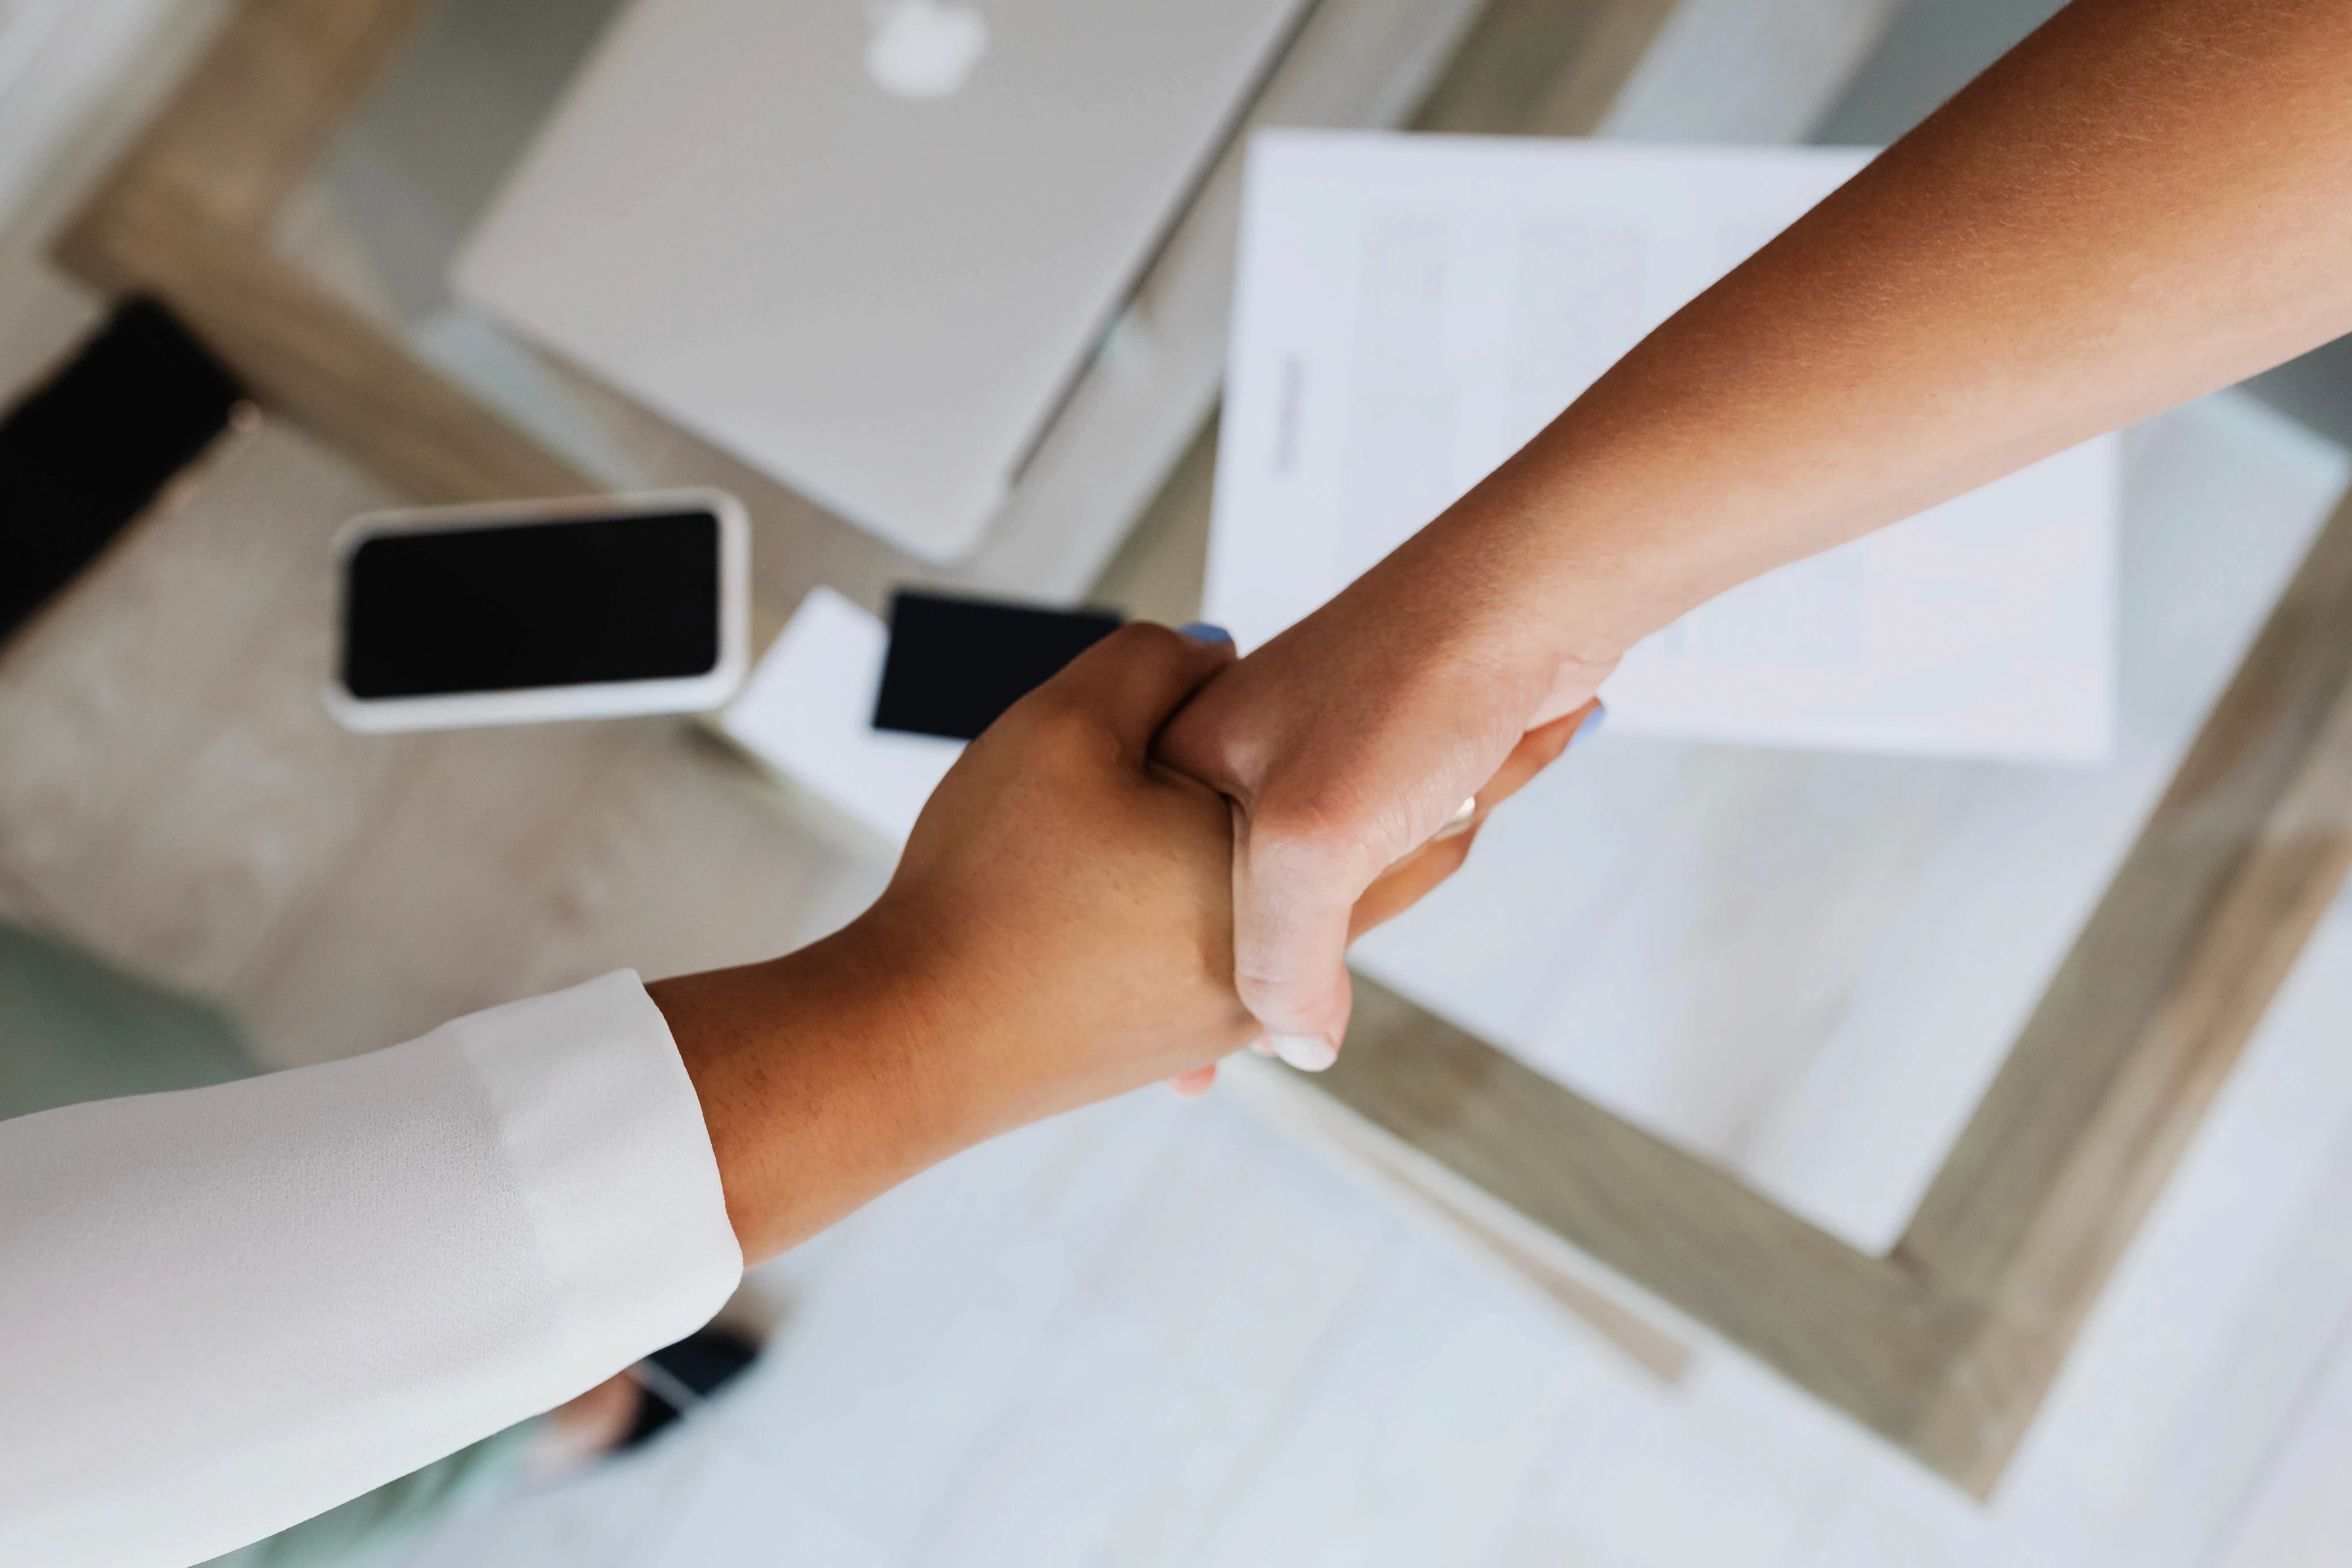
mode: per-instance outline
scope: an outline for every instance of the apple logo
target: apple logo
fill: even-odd
[[[978,11],[955,0],[877,0],[867,8],[872,29],[866,54],[866,72],[883,90],[909,99],[938,99],[959,92],[987,48],[989,29]]]

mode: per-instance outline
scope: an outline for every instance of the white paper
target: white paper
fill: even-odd
[[[1205,612],[1250,648],[1309,612],[1448,505],[1536,433],[1634,342],[1862,167],[1867,152],[1819,148],[1709,147],[1272,131],[1252,143],[1209,565]],[[2105,436],[1910,519],[1724,594],[1636,648],[1603,691],[1619,731],[1738,742],[2085,763],[2109,756],[2114,732],[2114,563],[2120,448]]]
[[[963,748],[962,741],[874,729],[872,718],[887,647],[887,629],[881,621],[831,589],[820,587],[809,592],[787,626],[757,664],[739,697],[718,716],[721,731],[772,769],[877,835],[893,852],[905,841],[923,805]]]

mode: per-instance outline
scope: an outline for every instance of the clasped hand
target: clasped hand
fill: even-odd
[[[753,1258],[793,1245],[898,1182],[971,1143],[1162,1079],[1192,1092],[1206,1088],[1219,1060],[1262,1033],[1234,982],[1235,810],[1228,797],[1152,754],[1171,714],[1239,669],[1232,645],[1136,623],[1107,638],[1013,707],[966,750],[922,811],[887,889],[870,909],[835,936],[770,963],[659,982],[649,989],[668,1019],[703,1103],[737,1234]],[[1486,813],[1559,754],[1573,729],[1563,723],[1525,736],[1478,792],[1476,815],[1447,832],[1427,836],[1362,881],[1345,920],[1344,941],[1406,909],[1463,863]]]

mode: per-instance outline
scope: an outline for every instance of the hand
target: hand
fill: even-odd
[[[969,747],[922,811],[887,891],[857,924],[864,939],[890,953],[942,1012],[928,1030],[970,1064],[954,1093],[969,1111],[986,1103],[985,1132],[1002,1130],[1202,1067],[1244,1043],[1255,1030],[1232,986],[1228,815],[1222,799],[1199,782],[1150,759],[1150,742],[1169,714],[1234,661],[1233,647],[1139,623],[1108,637],[1012,709]]]
[[[1616,654],[1727,588],[1908,516],[2072,444],[2279,362],[2352,329],[2352,142],[2343,135],[2342,81],[2352,62],[2352,6],[2201,0],[2075,0],[1852,180],[1631,350],[1528,445],[1333,602],[1222,677],[1169,727],[1160,755],[1235,800],[1238,985],[1250,1008],[1300,1063],[1329,1059],[1349,1011],[1342,951],[1349,901],[1387,864],[1433,829],[1527,730],[1590,699]]]
[[[1507,613],[1484,629],[1475,606],[1502,601],[1490,586],[1449,571],[1474,554],[1418,551],[1416,539],[1319,611],[1213,680],[1165,727],[1155,754],[1221,791],[1233,804],[1237,990],[1283,1060],[1311,1071],[1335,1061],[1351,1001],[1343,953],[1387,880],[1408,871],[1467,797],[1477,796],[1478,820],[1564,748],[1599,706],[1592,695],[1614,662],[1569,657],[1524,632]]]
[[[1234,664],[1233,648],[1139,624],[1115,634],[1008,713],[968,750],[923,812],[887,892],[858,924],[866,938],[918,964],[922,955],[953,956],[925,989],[952,1005],[933,1031],[980,1067],[957,1093],[963,1107],[997,1106],[985,1130],[994,1133],[1166,1078],[1192,1092],[1207,1087],[1218,1060],[1259,1032],[1234,988],[1230,815],[1225,800],[1199,782],[1151,758],[1152,742],[1171,714]],[[1350,937],[1403,912],[1463,863],[1485,813],[1556,757],[1572,730],[1556,726],[1524,739],[1488,784],[1477,815],[1405,855],[1366,886],[1345,913]]]
[[[748,1258],[764,1257],[805,1238],[905,1177],[991,1134],[1165,1078],[1203,1087],[1215,1061],[1258,1032],[1233,988],[1232,817],[1219,794],[1150,758],[1152,740],[1170,713],[1234,661],[1230,643],[1199,643],[1161,627],[1135,624],[1107,639],[1016,706],[968,748],[923,810],[888,888],[869,910],[837,935],[773,962],[659,982],[648,988],[667,1019],[702,1103],[732,1219]],[[1369,891],[1354,924],[1365,928],[1407,906],[1459,864],[1475,833],[1465,831],[1426,846]],[[1521,778],[1545,758],[1531,746]]]

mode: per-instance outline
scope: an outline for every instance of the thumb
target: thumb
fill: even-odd
[[[1343,1038],[1351,1005],[1351,989],[1345,965],[1351,910],[1368,883],[1346,859],[1336,859],[1317,839],[1286,832],[1234,804],[1235,983],[1243,1003],[1265,1029],[1275,1055],[1297,1068],[1316,1072],[1332,1065]]]
[[[1039,697],[1065,702],[1113,731],[1125,752],[1139,765],[1157,733],[1177,708],[1237,657],[1231,642],[1199,639],[1152,622],[1130,622],[1094,644],[1038,689]]]

